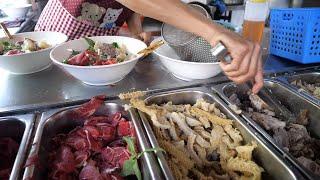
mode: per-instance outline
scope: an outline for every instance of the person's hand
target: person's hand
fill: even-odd
[[[151,32],[143,32],[139,34],[133,36],[134,38],[144,41],[148,46],[150,44],[151,40]]]
[[[241,84],[251,80],[253,81],[253,87],[252,92],[257,93],[263,86],[263,72],[262,61],[261,48],[258,43],[254,43],[244,39],[237,34],[228,30],[222,30],[218,33],[216,33],[210,41],[211,45],[214,47],[218,42],[222,42],[226,47],[232,58],[232,62],[229,64],[221,61],[220,65],[222,69],[228,78],[233,81],[237,84]]]

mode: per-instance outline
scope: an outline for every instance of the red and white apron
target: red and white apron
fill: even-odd
[[[127,18],[128,19],[133,13],[133,12],[119,3],[114,0],[49,0],[42,12],[35,28],[35,31],[53,31],[60,32],[66,34],[70,39],[77,39],[81,37],[90,36],[113,35],[117,35],[120,28]]]

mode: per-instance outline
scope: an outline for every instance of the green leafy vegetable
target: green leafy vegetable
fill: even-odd
[[[128,148],[129,151],[131,155],[131,157],[127,160],[124,163],[121,173],[122,176],[136,175],[136,176],[138,180],[141,180],[142,178],[141,172],[139,168],[138,162],[137,160],[144,154],[142,153],[150,152],[161,151],[165,151],[161,148],[153,148],[147,149],[142,152],[141,151],[138,155],[137,152],[135,150],[134,139],[131,137],[123,137],[124,141],[126,141]]]
[[[16,50],[14,49],[21,50],[22,48],[22,47],[18,45],[15,45],[15,44],[8,41],[0,41],[0,45],[2,45],[3,50],[2,50],[3,52],[2,53],[4,54],[11,50]]]
[[[94,51],[95,41],[93,41],[93,40],[86,37],[83,38],[85,39],[89,46],[89,48],[88,49],[92,51]]]
[[[73,56],[77,55],[81,53],[81,51],[72,50],[71,52],[71,56]]]
[[[61,63],[68,64],[68,59],[66,59],[62,61],[63,62]]]
[[[119,46],[117,42],[113,42],[112,44],[114,48],[119,48]]]

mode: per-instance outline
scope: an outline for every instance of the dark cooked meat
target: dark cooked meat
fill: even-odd
[[[285,151],[289,152],[289,150],[290,144],[288,135],[287,131],[283,128],[277,128],[279,129],[274,129],[273,132],[273,137],[276,143],[282,147]]]
[[[299,114],[296,119],[296,123],[302,125],[306,126],[307,125],[309,124],[308,114],[308,110],[304,109],[305,110],[302,110]]]
[[[298,162],[308,169],[310,170],[316,174],[318,174],[319,176],[320,172],[320,165],[313,161],[309,159],[302,156],[298,158],[297,157]]]
[[[260,125],[265,129],[268,130],[272,130],[280,128],[284,128],[286,125],[287,124],[283,121],[280,121],[280,120],[274,117],[264,114],[257,112],[253,112],[252,114],[252,118]]]
[[[0,179],[9,179],[11,171],[12,168],[19,148],[19,144],[16,143],[12,138],[6,137],[0,137]]]
[[[292,81],[291,84],[297,86],[297,87],[302,89],[310,93],[315,96],[315,97],[320,98],[320,82],[317,82],[313,84],[308,83],[305,81],[303,81],[299,79],[299,80]]]
[[[279,118],[274,111],[270,110],[270,109],[260,97],[242,93],[239,97],[236,93],[230,96],[232,102],[237,103],[240,108],[244,111],[244,114],[252,118],[256,122],[272,136],[277,144],[296,158],[298,158],[298,160],[303,166],[316,173],[314,174],[320,175],[319,167],[320,157],[320,140],[311,137],[306,127],[309,123],[308,112],[307,110],[301,110],[299,114],[295,117],[296,121],[290,121],[287,119]]]
[[[101,44],[103,45],[98,48],[100,49],[102,54],[108,54],[106,55],[110,56],[110,58],[115,58],[117,54],[116,49],[113,44],[103,43]]]
[[[135,131],[131,121],[126,120],[120,112],[113,114],[103,115],[102,114],[108,114],[100,111],[106,97],[102,96],[92,98],[89,102],[84,104],[79,108],[73,110],[73,115],[80,119],[83,125],[75,128],[67,134],[59,134],[52,138],[52,147],[49,151],[48,166],[49,172],[48,179],[57,180],[64,180],[85,179],[89,180],[122,179],[120,175],[124,162],[130,158],[130,154],[123,139],[124,136],[129,136],[134,137]]]

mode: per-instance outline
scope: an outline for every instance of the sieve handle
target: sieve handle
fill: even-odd
[[[228,51],[226,47],[220,42],[215,46],[215,47],[211,49],[211,52],[213,56],[217,57],[218,61],[225,61],[227,63],[231,63],[232,61],[232,59],[230,55],[228,55]]]

